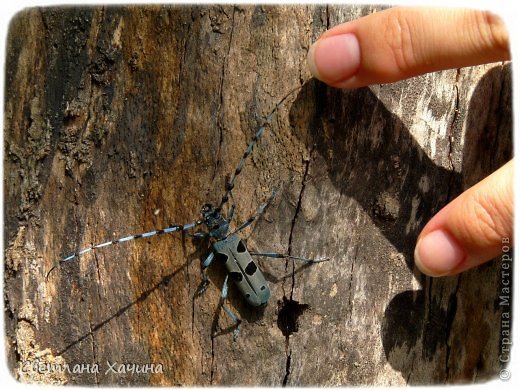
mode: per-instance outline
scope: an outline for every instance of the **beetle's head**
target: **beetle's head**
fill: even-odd
[[[203,218],[206,222],[210,220],[218,218],[219,212],[219,210],[211,204],[207,203],[202,206],[200,211],[203,217]]]

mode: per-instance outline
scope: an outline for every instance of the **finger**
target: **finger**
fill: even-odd
[[[498,170],[466,191],[446,206],[429,221],[419,236],[415,251],[415,264],[424,273],[433,276],[453,275],[483,263],[499,255],[505,238],[510,245],[513,241],[513,159]]]
[[[335,27],[325,32],[311,47],[308,54],[308,64],[312,74],[317,78],[330,85],[343,88],[355,88],[371,84],[392,82],[428,72],[506,60],[510,58],[507,28],[498,16],[486,11],[457,9],[394,7]]]

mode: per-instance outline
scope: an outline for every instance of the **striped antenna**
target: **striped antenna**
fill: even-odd
[[[71,260],[76,259],[85,254],[93,250],[109,246],[142,238],[145,238],[157,235],[176,232],[179,231],[184,231],[195,227],[202,224],[204,222],[201,220],[196,221],[196,222],[184,225],[171,225],[170,227],[153,231],[148,232],[130,236],[123,237],[116,240],[106,242],[98,244],[92,246],[81,250],[69,256],[62,259],[56,264],[51,268],[47,274],[47,279],[52,271],[56,268],[59,264],[67,262]]]
[[[300,86],[293,89],[284,96],[276,105],[267,116],[262,124],[258,129],[249,144],[243,156],[239,162],[236,168],[234,173],[231,177],[229,181],[226,185],[226,191],[224,195],[221,200],[218,210],[221,210],[223,206],[229,199],[230,194],[234,186],[234,182],[236,178],[241,172],[244,166],[247,159],[251,154],[253,150],[254,146],[258,140],[262,135],[266,127],[270,122],[275,113],[285,100],[295,92],[301,90],[302,86]]]

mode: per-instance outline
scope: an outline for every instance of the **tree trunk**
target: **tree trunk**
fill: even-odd
[[[496,378],[504,360],[501,320],[510,307],[503,303],[504,261],[498,260],[458,276],[431,280],[413,267],[413,251],[420,228],[447,202],[512,157],[511,80],[509,64],[494,64],[435,73],[397,83],[349,91],[335,90],[311,79],[306,66],[307,49],[320,33],[337,24],[374,12],[378,7],[324,6],[198,6],[32,8],[21,12],[11,22],[7,48],[4,163],[5,235],[5,318],[9,368],[15,377],[25,382],[115,385],[383,385],[470,382]],[[250,251],[274,251],[310,257],[329,256],[329,262],[306,265],[278,259],[260,259],[259,264],[270,284],[272,297],[266,308],[251,308],[233,285],[226,303],[242,320],[240,337],[233,341],[233,323],[218,304],[226,269],[214,263],[208,271],[210,286],[200,298],[195,295],[202,278],[200,262],[208,253],[209,242],[176,232],[102,248],[61,265],[46,278],[47,273],[58,260],[92,244],[200,219],[200,205],[219,202],[229,178],[259,125],[285,94],[301,84],[302,88],[282,103],[237,179],[233,195],[237,206],[234,227],[246,220],[275,188],[278,194],[258,222],[241,233]],[[223,330],[213,338],[213,329]]]

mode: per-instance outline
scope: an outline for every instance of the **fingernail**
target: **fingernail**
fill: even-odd
[[[415,259],[415,263],[421,272],[433,276],[442,276],[448,274],[464,261],[466,255],[458,242],[448,233],[443,230],[435,230],[420,239],[416,246],[414,255]]]
[[[331,83],[335,83],[341,81],[345,81],[352,77],[357,71],[360,65],[360,49],[358,40],[354,34],[340,34],[321,39],[314,43],[309,50],[307,58],[309,68],[313,76],[324,82]]]

